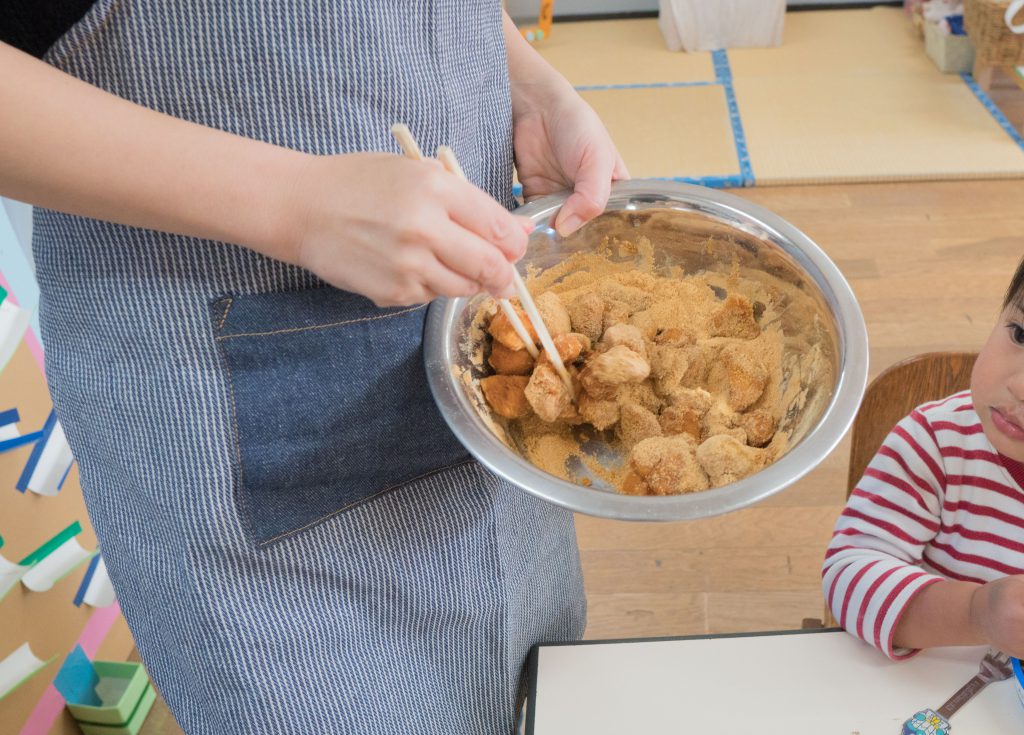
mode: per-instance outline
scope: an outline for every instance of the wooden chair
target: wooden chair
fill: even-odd
[[[887,368],[870,383],[852,427],[852,442],[847,485],[847,498],[852,493],[871,460],[894,425],[916,407],[930,400],[938,399],[969,388],[971,373],[978,353],[960,352],[936,352],[917,355]],[[838,626],[826,604],[823,622],[813,619],[805,619],[802,627],[809,628]]]

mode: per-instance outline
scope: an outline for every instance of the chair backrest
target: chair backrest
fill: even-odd
[[[849,466],[847,495],[852,492],[871,460],[894,425],[917,406],[928,401],[938,399],[969,388],[971,374],[977,353],[963,352],[937,352],[918,355],[889,367],[874,379],[867,389],[852,428],[852,445]]]

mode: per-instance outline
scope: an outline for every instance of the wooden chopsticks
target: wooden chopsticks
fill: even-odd
[[[575,392],[571,378],[562,361],[549,332],[526,286],[517,270],[513,267],[513,278],[515,287],[521,303],[529,318],[552,364],[574,400]],[[538,356],[537,348],[511,303],[506,299],[499,299],[500,305],[516,332],[534,359]],[[415,160],[422,160],[424,156],[407,126],[398,122],[390,129],[406,156]],[[446,170],[464,180],[467,179],[451,148],[447,146],[438,146],[437,157]]]

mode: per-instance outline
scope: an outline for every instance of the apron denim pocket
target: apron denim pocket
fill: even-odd
[[[432,471],[468,459],[468,454],[446,426],[431,397],[423,365],[422,336],[426,306],[380,309],[361,296],[327,287],[299,291],[223,297],[210,304],[215,339],[225,368],[234,425],[238,503],[255,543],[262,546],[315,524],[383,492]]]

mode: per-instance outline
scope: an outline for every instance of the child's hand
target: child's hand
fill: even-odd
[[[971,597],[970,612],[971,623],[992,647],[1015,657],[1024,657],[1024,575],[1014,575],[991,581],[978,588]]]
[[[380,307],[427,302],[437,296],[467,296],[486,290],[497,296],[513,296],[513,263],[524,254],[532,224],[511,214],[485,192],[449,173],[434,161],[415,161],[391,154],[359,153],[327,157],[311,157],[297,178],[290,208],[294,211],[295,241],[287,245],[282,257],[308,269],[334,286],[367,296]]]

